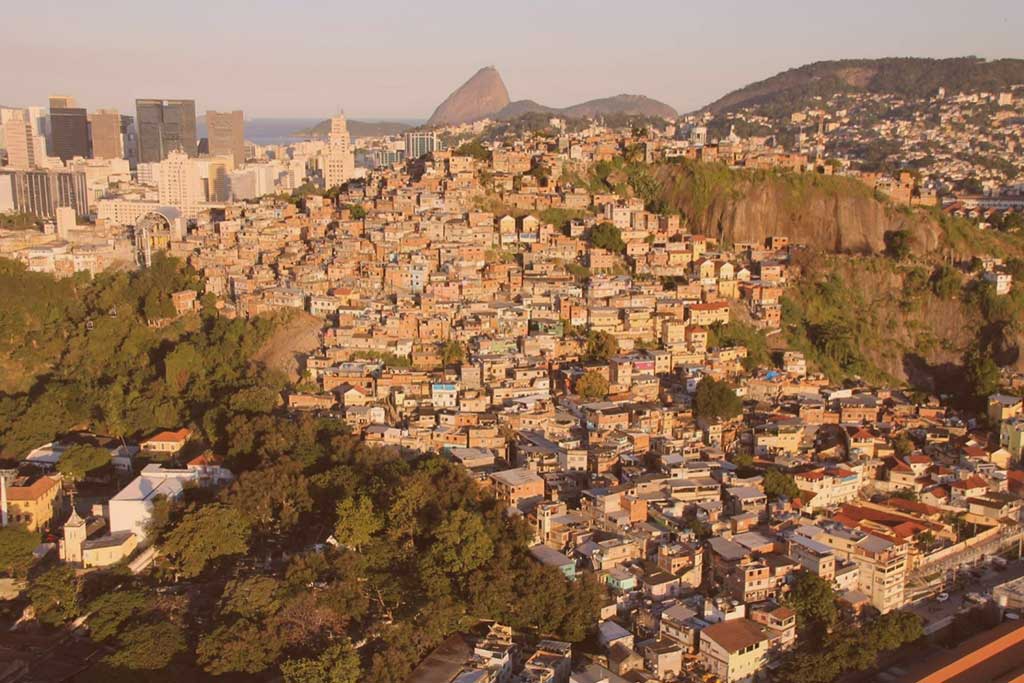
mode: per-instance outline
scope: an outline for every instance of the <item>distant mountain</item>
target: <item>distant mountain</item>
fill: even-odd
[[[371,137],[378,137],[401,134],[413,127],[405,123],[383,121],[371,122],[348,120],[347,127],[352,138]],[[300,136],[326,137],[330,130],[330,120],[325,120],[308,129],[295,132]]]
[[[499,112],[510,103],[508,91],[495,67],[485,67],[476,72],[472,77],[447,97],[436,109],[427,122],[427,126],[459,125],[490,117]]]
[[[510,120],[529,113],[541,113],[573,118],[595,117],[603,115],[620,114],[673,118],[678,115],[675,109],[663,103],[641,95],[621,95],[598,99],[563,108],[548,107],[532,100],[520,100],[511,103],[494,116],[501,120]]]
[[[529,99],[509,101],[507,90],[495,67],[487,67],[477,72],[473,77],[453,93],[437,108],[426,125],[433,126],[466,123],[486,118],[510,120],[526,114],[537,113],[549,114],[573,118],[592,117],[611,114],[625,114],[675,118],[677,114],[676,110],[666,104],[641,95],[619,95],[590,101],[564,108],[550,107]]]
[[[533,113],[556,114],[558,110],[553,108],[542,105],[535,100],[518,100],[510,103],[495,115],[495,118],[502,120],[509,120],[517,118],[523,115]]]
[[[791,69],[728,94],[703,108],[714,113],[721,113],[758,105],[783,111],[798,108],[810,98],[817,96],[827,97],[840,92],[866,92],[895,95],[910,98],[932,97],[941,86],[951,93],[977,91],[998,91],[1016,84],[1024,84],[1024,59],[1004,59],[989,61],[975,57],[941,59],[909,58],[857,59],[818,62]]]
[[[611,97],[592,100],[562,109],[561,113],[568,117],[591,117],[608,114],[624,114],[674,118],[678,115],[677,111],[669,105],[642,95],[635,95],[622,94]]]

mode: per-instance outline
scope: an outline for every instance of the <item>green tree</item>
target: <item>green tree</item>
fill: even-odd
[[[281,665],[281,670],[285,683],[358,683],[361,673],[358,655],[349,641],[328,646],[317,658],[296,659],[284,661]]]
[[[197,661],[204,670],[214,675],[219,675],[231,673],[258,674],[270,668],[280,655],[281,644],[275,634],[269,633],[261,624],[245,619],[240,619],[228,625],[219,626],[211,633],[201,637],[196,647]]]
[[[829,582],[807,570],[798,574],[786,599],[787,604],[797,613],[797,622],[803,630],[810,632],[828,629],[835,624],[838,618],[838,612],[834,592]]]
[[[193,377],[202,371],[203,363],[199,352],[194,345],[187,343],[180,343],[166,357],[164,361],[165,371],[165,380],[168,386],[176,393],[181,393],[185,391]]]
[[[444,345],[442,349],[442,363],[446,366],[457,364],[462,362],[465,356],[465,350],[463,346],[459,341],[453,340],[449,340]]]
[[[942,299],[951,299],[962,290],[963,283],[963,278],[958,270],[945,264],[938,267],[933,273],[930,279],[931,288],[934,294]]]
[[[491,157],[491,152],[478,140],[474,140],[463,144],[455,149],[455,154],[459,156],[469,156],[482,161],[489,161]]]
[[[277,543],[281,542],[298,527],[303,515],[313,509],[313,500],[310,494],[310,481],[302,474],[300,465],[290,460],[284,460],[258,470],[243,473],[223,497],[227,503],[237,510],[253,529],[258,539]],[[281,450],[294,450],[295,444],[282,442]]]
[[[145,591],[134,589],[124,589],[107,592],[88,603],[87,611],[89,615],[87,622],[90,636],[94,641],[100,642],[119,637],[126,624],[138,616],[147,612],[152,606],[152,599]]]
[[[372,502],[368,497],[364,496],[344,497],[338,504],[336,509],[338,520],[336,524],[334,534],[337,541],[344,546],[358,548],[369,542],[375,533],[383,527],[383,520],[375,513]]]
[[[59,563],[31,580],[27,591],[28,597],[35,611],[36,617],[42,623],[54,626],[62,624],[78,616],[81,612],[80,592],[81,588],[81,581],[70,566]]]
[[[185,515],[179,524],[167,534],[161,550],[178,573],[186,579],[200,575],[211,563],[224,558],[243,555],[248,551],[251,532],[250,524],[237,509],[216,503],[206,505]]]
[[[907,434],[900,434],[893,442],[894,451],[897,457],[904,458],[913,453],[915,446],[913,442]]]
[[[621,253],[625,251],[626,246],[621,236],[621,231],[613,224],[609,222],[602,222],[592,228],[589,234],[590,245],[616,253]]]
[[[608,332],[597,330],[590,330],[587,336],[585,355],[588,360],[606,362],[618,354],[619,350],[618,340]]]
[[[902,261],[909,257],[910,253],[910,233],[906,230],[886,231],[883,236],[886,254],[896,260]]]
[[[963,357],[963,363],[965,374],[965,384],[972,398],[979,402],[999,390],[1000,378],[999,368],[989,353],[976,344],[966,351]]]
[[[270,576],[254,576],[242,578],[236,578],[228,582],[220,601],[219,607],[222,614],[229,614],[256,619],[274,614],[280,609],[282,602],[282,583],[277,579]]]
[[[32,533],[17,525],[12,525],[0,529],[0,572],[7,576],[14,578],[20,578],[26,576],[34,561],[33,552],[40,542],[37,534]]]
[[[480,566],[492,557],[494,550],[493,541],[487,532],[480,516],[463,509],[456,509],[448,514],[435,530],[433,542],[428,551],[427,557],[433,566],[446,573],[460,576]]]
[[[766,495],[773,499],[781,497],[785,497],[789,499],[794,499],[799,496],[799,490],[792,476],[781,472],[775,469],[770,469],[765,472],[763,485]]]
[[[576,381],[575,388],[577,394],[585,400],[592,401],[604,398],[608,394],[609,388],[609,382],[601,373],[595,370],[589,370]]]
[[[742,402],[735,392],[727,383],[718,381],[708,375],[700,380],[696,389],[693,408],[695,416],[707,419],[731,419],[741,414],[742,410]]]
[[[56,467],[59,472],[71,481],[76,482],[83,480],[88,474],[104,467],[111,462],[111,454],[107,449],[83,444],[77,444],[68,448],[61,456]]]
[[[140,625],[126,630],[120,637],[120,644],[114,653],[105,658],[106,663],[125,669],[153,671],[165,669],[177,655],[187,650],[187,643],[183,629],[178,625],[166,619],[152,623]]]

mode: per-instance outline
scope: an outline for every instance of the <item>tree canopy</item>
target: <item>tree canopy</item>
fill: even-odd
[[[716,380],[709,376],[705,376],[698,384],[694,398],[694,416],[710,419],[731,419],[739,415],[742,411],[742,401],[736,394],[734,389],[724,382]]]
[[[0,529],[0,573],[9,577],[24,577],[34,562],[33,552],[40,542],[38,535],[30,532],[19,526],[13,524]]]
[[[589,234],[590,245],[616,253],[621,253],[625,251],[626,246],[621,236],[621,231],[614,224],[607,222],[603,222],[593,227]]]
[[[209,504],[185,515],[181,521],[167,536],[161,548],[177,572],[187,578],[198,576],[213,562],[221,558],[244,555],[248,551],[251,528],[250,524],[237,509],[220,504]]]
[[[74,482],[80,481],[90,474],[109,464],[111,460],[111,453],[105,448],[83,444],[76,444],[68,448],[61,456],[55,468],[68,479]]]
[[[799,490],[792,475],[786,474],[775,469],[770,469],[765,472],[764,479],[764,492],[771,498],[785,497],[789,499],[793,499],[799,496]]]
[[[585,400],[590,401],[601,399],[608,395],[609,387],[609,382],[601,373],[595,370],[589,370],[576,381],[575,388],[577,394]]]

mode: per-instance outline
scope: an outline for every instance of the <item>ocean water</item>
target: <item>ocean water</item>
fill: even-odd
[[[323,119],[319,118],[255,118],[245,120],[245,139],[261,145],[282,144],[299,141],[304,138],[293,135],[298,131],[310,128]],[[199,137],[206,137],[206,124],[204,119],[197,117],[197,133]]]

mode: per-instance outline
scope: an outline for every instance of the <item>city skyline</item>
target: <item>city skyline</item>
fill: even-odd
[[[640,94],[661,100],[683,112],[695,109],[732,90],[809,62],[840,58],[898,56],[940,57],[975,55],[989,59],[1017,56],[1016,38],[1024,28],[1024,10],[1002,2],[976,2],[970,29],[962,25],[951,1],[932,4],[926,23],[914,7],[871,2],[858,7],[854,15],[835,2],[824,6],[798,2],[750,8],[733,1],[702,8],[690,3],[646,2],[631,9],[638,23],[632,32],[601,2],[582,12],[572,3],[549,9],[530,4],[507,16],[492,16],[489,11],[460,2],[415,6],[336,8],[317,4],[289,10],[296,32],[281,33],[271,3],[230,4],[209,8],[188,1],[154,23],[128,3],[112,0],[103,3],[108,13],[49,1],[8,8],[9,50],[22,56],[20,69],[0,72],[0,103],[6,106],[35,106],[54,93],[70,93],[90,111],[107,106],[130,112],[135,99],[155,96],[194,99],[202,110],[244,110],[249,118],[326,118],[343,108],[350,119],[425,119],[444,96],[481,67],[493,63],[503,76],[513,100],[531,99],[556,107],[621,93]],[[132,18],[114,34],[102,21],[109,13]],[[230,34],[221,28],[244,24],[245,30]],[[493,40],[497,26],[508,40]],[[76,63],[73,73],[59,65]],[[550,68],[555,53],[559,69]],[[31,30],[45,23],[47,31]]]

